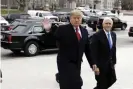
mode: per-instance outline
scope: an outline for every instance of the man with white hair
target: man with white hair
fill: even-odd
[[[55,35],[57,42],[58,48],[59,46],[59,51],[57,57],[57,63],[59,74],[59,81],[60,89],[81,89],[82,83],[80,75],[81,68],[81,64],[83,53],[85,52],[87,59],[91,66],[96,73],[96,68],[95,61],[94,61],[90,59],[90,54],[89,41],[88,34],[87,30],[80,25],[82,21],[82,12],[78,10],[73,10],[70,14],[70,24],[64,25],[59,27]]]
[[[107,89],[113,85],[116,81],[115,67],[116,61],[116,35],[115,33],[110,30],[112,30],[113,22],[111,18],[107,17],[105,17],[103,21],[103,29],[94,34],[90,42],[91,56],[93,61],[94,59],[95,61],[97,66],[97,70],[98,72],[99,73],[95,74],[96,82],[97,80],[97,86],[93,89]]]

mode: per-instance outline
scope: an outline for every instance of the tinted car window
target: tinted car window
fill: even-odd
[[[34,26],[33,31],[33,33],[39,33],[43,32],[43,28],[40,26]]]
[[[18,33],[22,33],[26,27],[26,25],[20,25],[16,26],[13,30],[13,31]]]
[[[118,22],[120,20],[117,18],[113,18],[114,22]]]

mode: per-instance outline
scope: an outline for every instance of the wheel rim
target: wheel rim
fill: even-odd
[[[35,54],[37,50],[37,48],[35,44],[31,44],[28,49],[30,54]]]

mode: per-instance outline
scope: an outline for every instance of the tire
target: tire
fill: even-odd
[[[27,56],[34,56],[38,54],[39,50],[39,46],[37,42],[35,41],[30,41],[27,43],[26,44],[24,48],[24,54]]]
[[[21,52],[21,50],[13,50],[15,49],[11,50],[14,54],[20,54]]]
[[[127,25],[125,24],[123,24],[121,28],[121,30],[126,30]]]

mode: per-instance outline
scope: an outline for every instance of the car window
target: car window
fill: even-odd
[[[40,26],[34,26],[33,31],[33,33],[39,33],[43,32],[43,28]]]
[[[38,13],[36,13],[36,16],[38,16]]]
[[[41,12],[40,14],[39,12],[39,17],[43,17]]]
[[[113,18],[114,21],[117,22],[120,20],[117,18]]]
[[[26,25],[19,25],[14,28],[13,29],[14,32],[20,33],[24,32],[24,31],[26,27]]]

